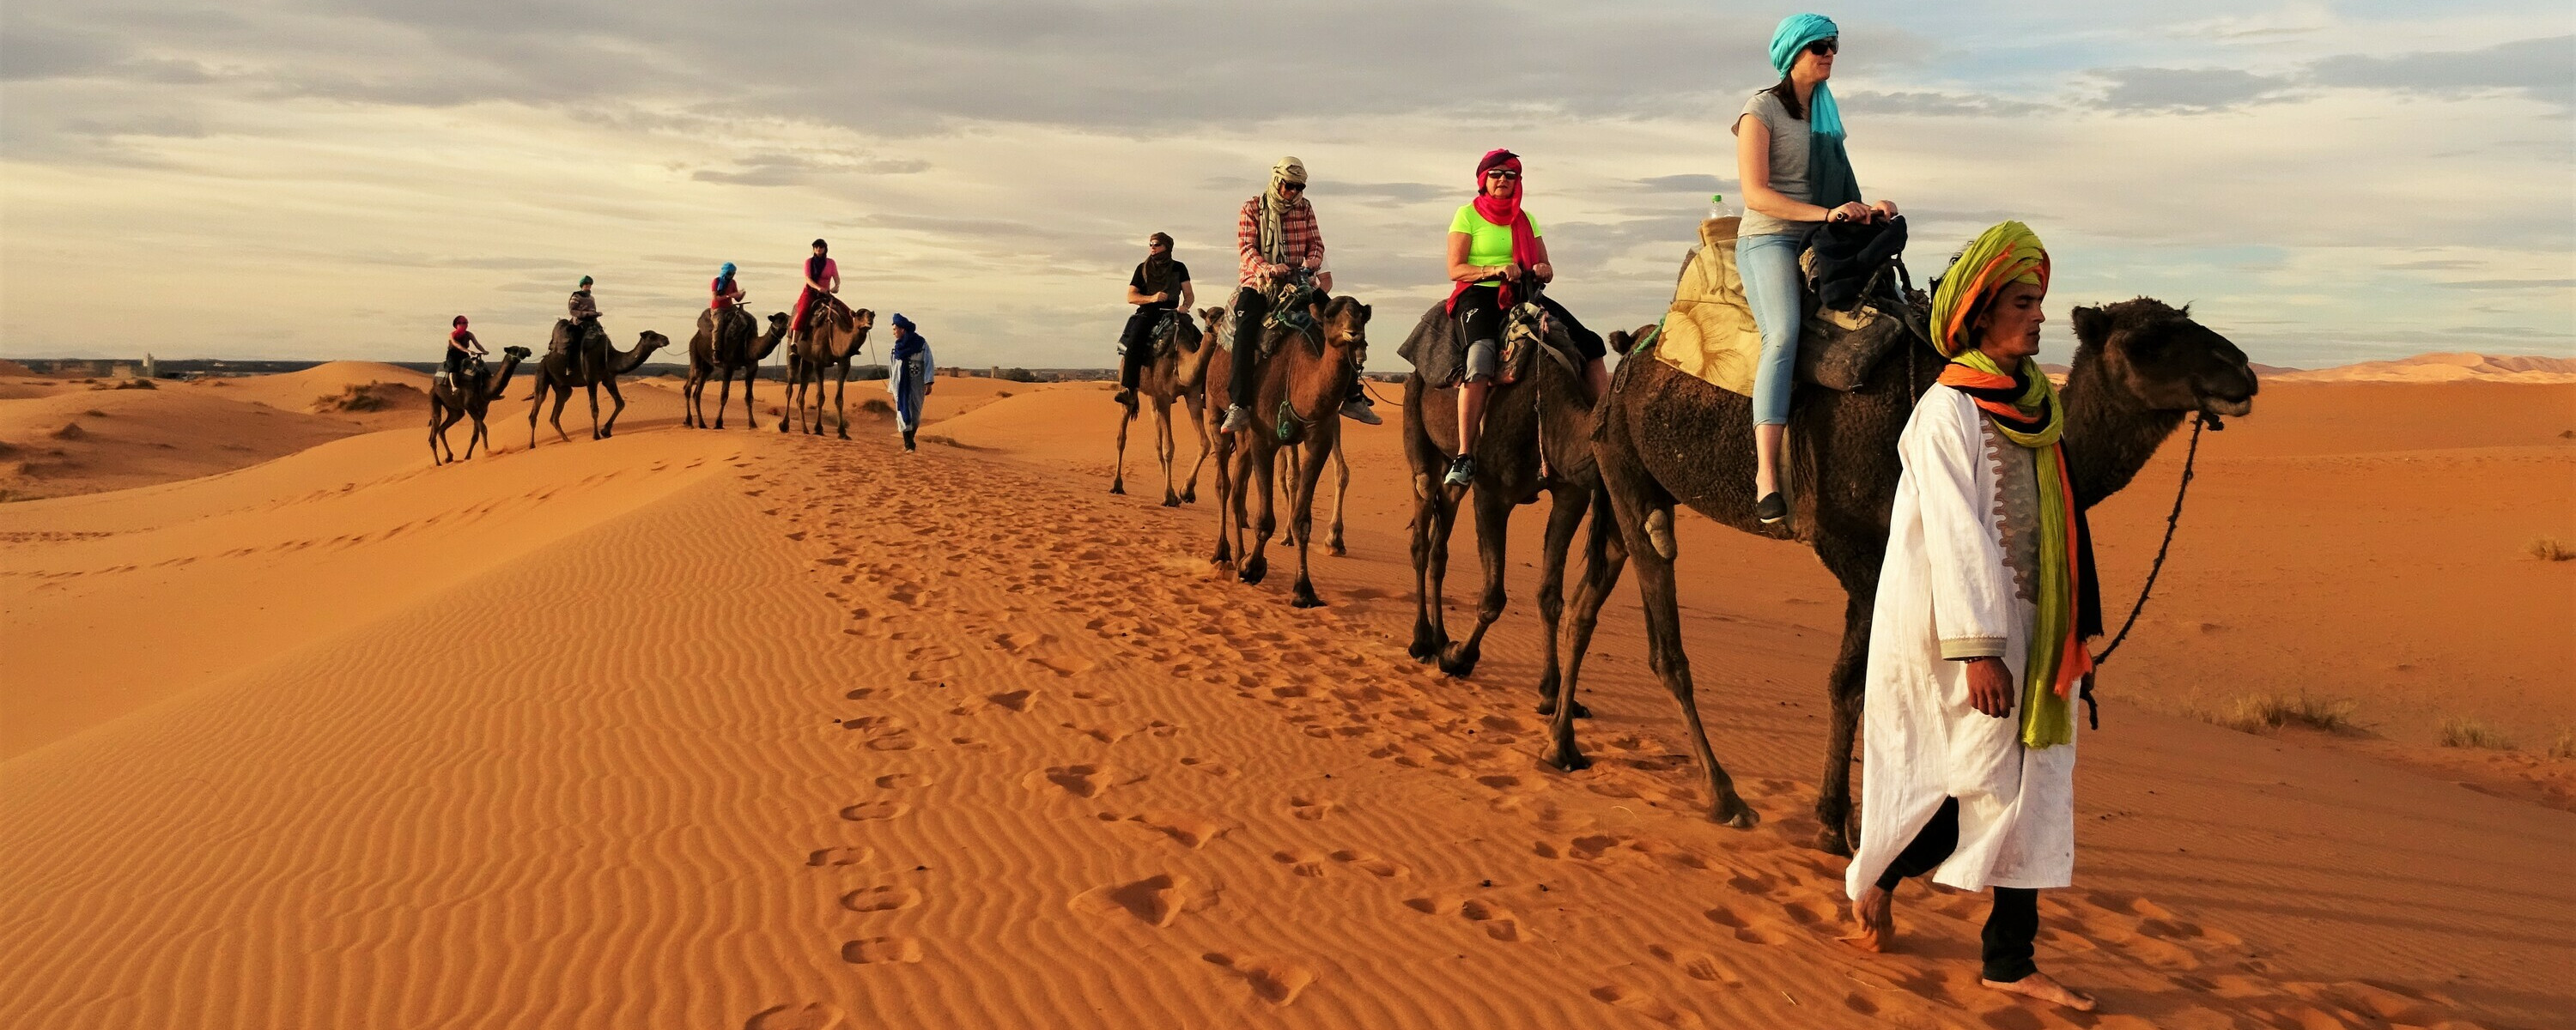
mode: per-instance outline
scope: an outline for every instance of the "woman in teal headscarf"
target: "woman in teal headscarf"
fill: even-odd
[[[1792,376],[1803,315],[1798,258],[1812,229],[1827,221],[1872,221],[1898,214],[1893,202],[1864,204],[1844,149],[1845,132],[1838,106],[1827,84],[1839,49],[1839,29],[1831,19],[1815,14],[1795,14],[1781,21],[1768,48],[1771,64],[1783,78],[1749,100],[1731,130],[1738,138],[1738,170],[1747,209],[1737,235],[1737,262],[1748,302],[1763,340],[1752,404],[1758,462],[1755,487],[1757,517],[1766,524],[1784,520],[1788,509],[1778,489],[1777,471],[1793,385]]]

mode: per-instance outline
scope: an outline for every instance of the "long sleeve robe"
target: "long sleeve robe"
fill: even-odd
[[[2074,743],[2033,750],[2020,741],[2018,719],[1989,717],[1970,706],[1963,657],[1989,655],[2003,658],[2018,696],[2036,616],[2039,493],[2033,452],[2004,439],[1968,396],[1946,385],[1927,391],[1899,440],[1903,468],[1891,515],[1891,531],[1877,592],[1865,681],[1862,831],[1857,853],[1847,869],[1847,892],[1855,898],[1878,878],[1948,797],[1959,799],[1959,844],[1932,879],[1961,889],[2062,887],[2072,882]]]
[[[887,384],[895,410],[898,432],[913,430],[919,425],[921,410],[936,368],[926,341],[917,337],[909,348],[900,343],[889,351]]]

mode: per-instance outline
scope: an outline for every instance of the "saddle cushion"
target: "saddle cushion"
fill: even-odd
[[[1659,360],[1721,389],[1750,397],[1762,347],[1758,326],[1746,300],[1734,257],[1738,218],[1705,220],[1700,229],[1701,242],[1687,257],[1678,278],[1675,296],[1661,325],[1654,353]],[[1797,382],[1815,384],[1846,392],[1856,389],[1878,363],[1908,338],[1909,317],[1903,302],[1874,278],[1870,290],[1847,311],[1820,308],[1813,296],[1806,297],[1794,377]]]

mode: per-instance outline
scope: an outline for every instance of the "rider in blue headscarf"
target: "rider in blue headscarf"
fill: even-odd
[[[935,364],[923,336],[918,333],[913,322],[899,312],[889,320],[897,335],[888,355],[889,391],[893,398],[897,425],[905,451],[915,450],[915,433],[918,427],[923,403],[931,389],[931,381],[935,376]]]
[[[1845,128],[1829,83],[1817,83],[1809,101],[1808,121],[1811,126],[1809,180],[1815,190],[1810,202],[1829,209],[1862,198],[1845,149]],[[1820,41],[1839,38],[1839,28],[1831,19],[1818,14],[1804,13],[1785,17],[1776,28],[1767,53],[1776,73],[1786,78],[1803,50]]]

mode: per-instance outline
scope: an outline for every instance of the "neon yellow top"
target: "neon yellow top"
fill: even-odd
[[[1479,266],[1503,266],[1512,262],[1511,232],[1509,227],[1491,223],[1478,213],[1471,203],[1459,207],[1449,228],[1451,233],[1467,233],[1471,236],[1467,259],[1468,264]],[[1544,237],[1534,216],[1529,216],[1534,238]]]

